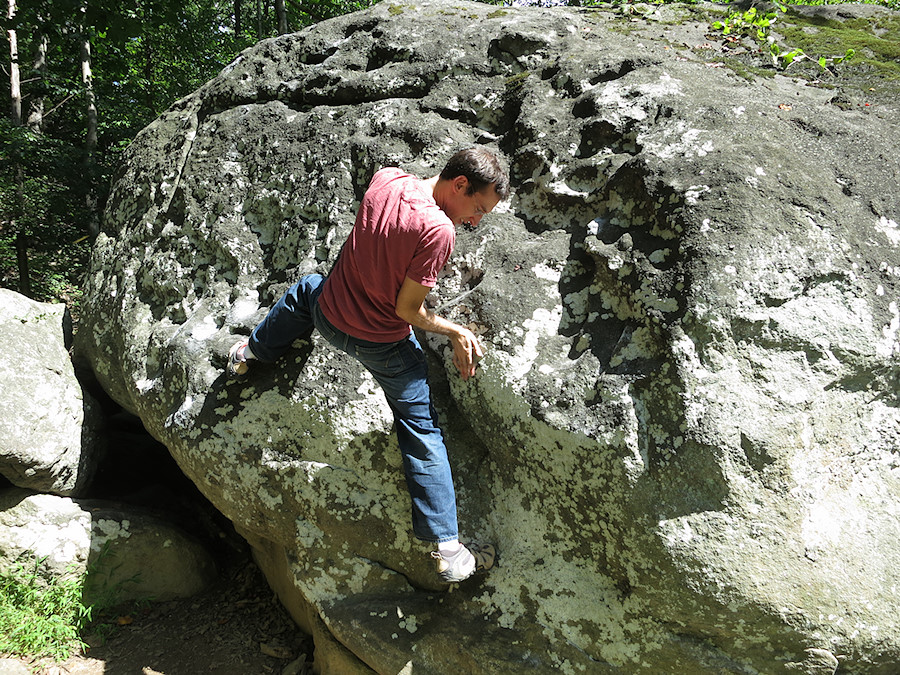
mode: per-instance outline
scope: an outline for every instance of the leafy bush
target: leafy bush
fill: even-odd
[[[11,569],[0,573],[0,654],[5,653],[38,657],[48,656],[60,660],[65,660],[76,650],[82,649],[87,645],[80,639],[81,631],[91,619],[91,608],[84,605],[82,600],[83,574],[71,574],[65,577],[48,579],[40,571],[42,559],[37,559],[29,563],[19,560]]]

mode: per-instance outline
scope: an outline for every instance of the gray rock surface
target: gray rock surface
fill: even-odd
[[[148,127],[128,150],[93,257],[80,344],[107,390],[167,445],[185,472],[250,541],[273,587],[335,665],[324,672],[613,673],[821,673],[893,673],[900,667],[898,601],[900,462],[900,261],[896,105],[848,106],[840,93],[783,76],[748,79],[665,42],[667,31],[704,36],[704,26],[657,23],[678,8],[634,21],[604,12],[423,2],[388,4],[259,44]],[[314,336],[276,366],[255,368],[243,384],[226,380],[223,355],[238,335],[247,334],[288,284],[303,272],[329,270],[352,223],[357,202],[376,168],[395,163],[424,177],[434,174],[453,151],[474,142],[495,146],[509,159],[516,196],[473,231],[460,231],[455,254],[434,295],[444,314],[475,327],[487,348],[478,377],[463,383],[453,374],[448,343],[430,335],[435,390],[456,474],[463,536],[494,541],[502,557],[490,575],[447,593],[436,590],[424,548],[410,538],[407,500],[389,412],[371,378]]]
[[[130,600],[152,600],[162,601],[191,596],[202,590],[215,578],[215,564],[203,547],[175,526],[134,510],[124,511],[112,504],[95,501],[80,502],[68,498],[16,489],[0,491],[0,568],[8,569],[18,561],[41,561],[40,566],[47,578],[87,574],[84,589],[85,602],[108,606]]]
[[[67,340],[71,341],[71,329],[64,305],[35,302],[10,290],[0,289],[0,391],[0,473],[17,486],[62,495],[76,495],[91,479],[102,449],[97,434],[101,422],[98,403],[80,386],[67,350]]]
[[[32,671],[28,666],[14,659],[8,658],[0,658],[0,675],[31,675]]]

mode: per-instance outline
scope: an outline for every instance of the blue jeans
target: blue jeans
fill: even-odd
[[[432,403],[427,378],[427,367],[424,353],[414,334],[398,342],[380,343],[360,340],[337,329],[324,317],[317,301],[325,280],[321,275],[314,274],[303,277],[288,290],[253,331],[249,341],[250,349],[260,361],[272,362],[287,351],[295,339],[308,335],[314,327],[330,344],[357,359],[373,376],[382,388],[392,410],[408,488],[411,497],[413,531],[416,537],[429,542],[449,541],[458,537],[455,491],[446,448]]]

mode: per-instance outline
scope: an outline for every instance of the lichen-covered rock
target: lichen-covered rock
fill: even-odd
[[[472,3],[388,3],[259,44],[145,130],[128,150],[93,257],[81,340],[104,386],[168,446],[182,468],[250,540],[281,599],[336,660],[365,672],[819,673],[838,662],[845,673],[889,673],[900,667],[898,616],[900,389],[900,217],[895,104],[858,108],[833,104],[837,93],[783,77],[750,81],[662,42],[666,27],[649,18],[620,32],[610,13],[553,8],[499,9]],[[314,336],[277,365],[254,367],[247,382],[229,382],[222,370],[234,336],[248,333],[289,283],[307,271],[328,272],[346,235],[367,182],[379,165],[397,164],[424,177],[436,173],[453,150],[476,142],[495,146],[509,159],[516,196],[472,231],[460,231],[454,255],[434,294],[439,311],[479,332],[487,350],[477,377],[464,383],[454,375],[447,341],[430,335],[435,391],[456,475],[462,535],[495,542],[501,559],[489,576],[437,593],[423,548],[411,539],[406,495],[389,410],[369,375]]]
[[[76,376],[66,345],[72,336],[65,305],[36,302],[10,290],[0,289],[0,392],[0,473],[17,486],[60,495],[74,496],[87,485],[94,473],[101,449],[97,432],[101,423],[99,405],[82,387]]]
[[[35,564],[49,577],[80,576],[86,574],[84,589],[85,602],[111,605],[127,601],[152,599],[162,601],[191,596],[202,590],[215,578],[215,564],[201,545],[176,527],[144,513],[123,510],[113,504],[97,501],[80,501],[18,489],[0,491],[0,568],[7,570],[18,562]]]

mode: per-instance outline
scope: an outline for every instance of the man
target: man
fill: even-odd
[[[248,338],[230,348],[228,372],[237,376],[246,373],[249,359],[272,362],[288,350],[292,342],[316,328],[328,342],[359,360],[381,385],[393,413],[408,488],[411,497],[413,533],[419,538],[437,545],[433,553],[441,579],[452,584],[493,566],[495,554],[493,546],[459,543],[455,494],[447,452],[432,404],[424,353],[410,326],[448,336],[453,347],[453,362],[464,380],[474,375],[482,350],[475,335],[466,328],[436,315],[423,304],[454,247],[455,227],[465,223],[473,227],[502,200],[509,198],[509,178],[495,155],[481,146],[457,152],[437,176],[423,181],[396,168],[383,168],[375,174],[363,199],[354,226],[329,277],[306,275],[290,288]]]

